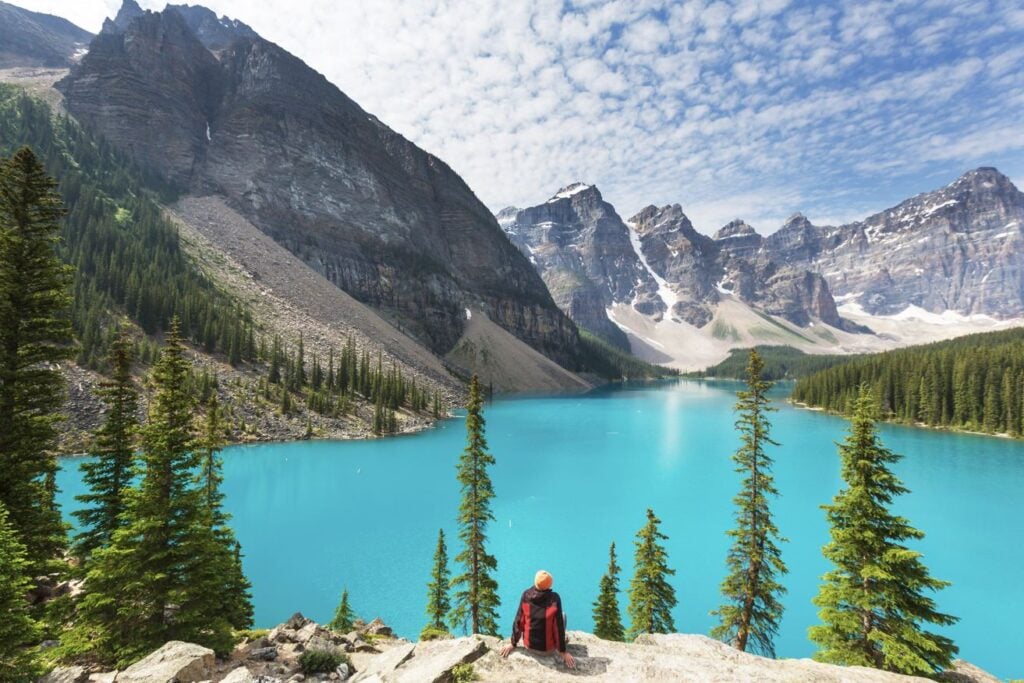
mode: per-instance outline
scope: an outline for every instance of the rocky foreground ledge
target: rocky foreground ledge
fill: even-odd
[[[464,681],[541,683],[581,679],[622,682],[727,682],[906,683],[930,679],[898,675],[867,668],[826,665],[806,659],[775,660],[744,653],[704,636],[679,634],[641,636],[634,644],[605,641],[585,632],[569,631],[569,650],[578,663],[574,672],[566,669],[559,658],[518,649],[507,660],[499,656],[500,640],[486,635],[412,643],[392,636],[390,629],[378,620],[341,636],[297,614],[267,634],[238,645],[228,660],[217,660],[211,650],[191,643],[171,642],[122,672],[90,672],[81,667],[64,667],[49,673],[39,683],[293,683],[319,681],[348,681],[355,683],[460,683]],[[333,651],[349,660],[330,673],[302,674],[299,657],[309,650]],[[997,678],[959,659],[953,668],[939,678],[950,683],[1000,683]]]

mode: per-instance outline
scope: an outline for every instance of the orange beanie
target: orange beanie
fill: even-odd
[[[539,590],[550,590],[553,584],[553,578],[546,570],[540,570],[535,574],[534,586]]]

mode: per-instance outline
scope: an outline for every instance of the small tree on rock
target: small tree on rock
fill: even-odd
[[[332,630],[339,633],[347,633],[352,630],[356,619],[356,615],[350,606],[347,588],[342,591],[341,598],[333,617],[327,626]]]
[[[929,676],[949,666],[958,650],[950,638],[924,630],[924,624],[951,625],[958,619],[937,611],[935,603],[925,592],[934,592],[950,584],[931,577],[918,552],[909,549],[905,542],[920,540],[925,534],[911,526],[907,519],[890,513],[889,507],[896,496],[909,492],[888,467],[901,458],[881,445],[875,424],[876,404],[866,387],[861,388],[847,438],[839,445],[842,477],[847,486],[825,508],[831,528],[831,541],[822,551],[835,567],[827,573],[815,599],[823,624],[809,628],[810,637],[820,648],[813,658],[834,664],[867,666],[899,673]]]
[[[427,628],[440,631],[445,629],[445,619],[451,608],[449,593],[449,577],[447,549],[443,529],[439,530],[437,545],[434,554],[430,581],[428,585],[428,602],[426,612],[429,619]]]
[[[635,573],[630,583],[628,612],[631,619],[630,638],[647,633],[672,633],[676,628],[670,611],[678,604],[674,589],[668,582],[667,577],[674,575],[675,571],[667,566],[667,552],[660,542],[669,538],[658,530],[661,520],[657,518],[652,509],[647,509],[647,524],[638,532],[635,544]]]
[[[593,605],[594,635],[605,640],[624,641],[625,637],[618,600],[620,568],[616,561],[615,545],[613,542],[609,549],[609,563],[607,573],[601,578],[598,598]]]

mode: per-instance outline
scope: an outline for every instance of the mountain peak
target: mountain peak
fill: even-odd
[[[205,7],[197,5],[191,6],[187,4],[178,5],[168,4],[167,9],[174,10],[182,16],[189,27],[204,46],[211,50],[219,50],[229,47],[237,38],[255,38],[259,35],[249,26],[241,21],[224,16],[218,17],[215,12]]]
[[[123,32],[135,18],[145,15],[145,11],[141,8],[135,0],[124,0],[116,16],[112,21],[108,19],[104,22],[103,29],[105,31],[114,30]]]
[[[796,212],[786,219],[781,229],[786,229],[807,228],[813,226],[806,216],[800,212]]]
[[[562,199],[570,198],[575,195],[588,190],[594,189],[596,190],[595,186],[580,182],[574,182],[567,186],[562,188],[550,199],[547,201],[552,202]]]
[[[738,237],[744,237],[758,234],[755,229],[740,219],[736,219],[731,221],[717,231],[713,237],[715,241]]]

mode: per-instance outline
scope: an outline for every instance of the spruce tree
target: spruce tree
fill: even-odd
[[[80,604],[75,642],[87,645],[100,659],[123,666],[170,640],[183,640],[211,647],[220,654],[230,651],[232,644],[231,624],[223,603],[225,555],[228,550],[213,531],[205,487],[195,482],[201,463],[200,449],[192,435],[194,400],[188,389],[189,367],[177,320],[173,321],[161,356],[151,372],[153,391],[147,423],[141,430],[141,458],[143,473],[139,488],[130,493],[125,526],[115,531],[110,546],[96,551],[87,573],[86,593]]]
[[[593,605],[594,635],[605,640],[624,641],[625,637],[618,600],[620,567],[616,563],[615,543],[612,543],[609,550],[609,564],[607,572],[601,579],[598,598]]]
[[[661,520],[657,518],[652,510],[647,509],[647,524],[638,532],[635,544],[635,573],[630,583],[628,613],[631,619],[630,638],[647,633],[672,633],[675,629],[671,611],[677,604],[674,588],[668,583],[667,577],[674,575],[675,571],[667,566],[667,553],[660,541],[667,540],[667,536],[659,531]]]
[[[348,633],[353,629],[356,616],[349,603],[349,598],[347,588],[342,591],[341,598],[332,619],[328,624],[328,628],[339,633]]]
[[[95,460],[82,464],[83,482],[89,486],[89,492],[76,498],[84,504],[76,513],[81,529],[76,539],[76,553],[86,561],[97,548],[108,545],[115,530],[123,526],[126,492],[133,478],[134,440],[138,425],[136,414],[138,395],[131,373],[132,357],[132,341],[127,331],[122,330],[111,345],[109,360],[112,370],[110,379],[101,383],[97,393],[107,406],[106,422],[96,431],[90,454]]]
[[[496,461],[488,452],[484,433],[485,423],[482,413],[482,399],[478,378],[474,375],[470,382],[466,421],[467,445],[460,458],[457,468],[457,478],[461,486],[462,497],[458,512],[459,536],[465,547],[455,558],[463,567],[463,572],[453,579],[452,586],[457,588],[449,618],[452,628],[469,627],[471,633],[497,635],[497,607],[501,604],[493,574],[497,569],[497,559],[486,551],[486,529],[488,522],[495,520],[490,505],[495,493],[487,468]]]
[[[251,585],[244,574],[241,558],[241,547],[229,525],[230,517],[223,509],[223,494],[220,489],[223,479],[223,463],[218,454],[226,442],[226,426],[223,420],[217,394],[213,392],[206,406],[206,418],[203,432],[196,447],[200,459],[199,484],[206,509],[207,522],[214,536],[215,544],[211,551],[220,567],[220,576],[224,584],[221,593],[221,601],[225,616],[235,629],[251,628],[253,611],[251,600]]]
[[[58,363],[73,356],[70,320],[66,314],[69,303],[69,269],[61,263],[56,254],[64,208],[54,180],[48,176],[33,152],[26,147],[18,151],[10,160],[0,161],[0,500],[7,508],[11,525],[26,548],[29,573],[43,573],[67,541],[60,515],[47,490],[47,480],[52,481],[58,467],[53,453],[55,426],[63,396],[64,382]]]
[[[744,475],[739,494],[733,499],[736,506],[736,528],[727,532],[733,541],[726,560],[729,572],[721,587],[725,602],[715,613],[721,621],[712,631],[712,636],[727,641],[742,651],[752,650],[769,657],[775,657],[774,643],[783,611],[779,596],[786,591],[777,578],[787,572],[777,542],[781,540],[769,507],[769,499],[778,495],[771,472],[772,460],[764,447],[778,444],[769,437],[770,425],[766,414],[773,411],[767,393],[773,384],[762,379],[763,362],[756,350],[750,350],[747,370],[747,390],[739,391],[735,410],[740,414],[735,425],[741,436],[742,445],[733,456],[737,472]]]
[[[449,593],[449,577],[447,549],[443,529],[441,529],[438,536],[438,540],[434,555],[430,581],[428,585],[428,600],[426,612],[429,618],[427,628],[445,630],[445,618],[451,608]]]
[[[34,680],[38,670],[33,651],[28,649],[28,645],[36,642],[39,634],[38,626],[29,614],[29,607],[26,598],[30,585],[26,577],[27,562],[25,558],[26,550],[9,520],[8,512],[0,501],[0,681],[25,682]]]
[[[934,592],[950,584],[931,577],[921,560],[921,554],[908,548],[906,542],[920,540],[925,534],[911,526],[908,520],[888,510],[896,496],[909,492],[889,468],[901,457],[883,447],[875,425],[876,405],[867,387],[861,387],[848,435],[839,447],[842,477],[846,485],[825,509],[831,528],[831,541],[822,551],[835,567],[823,577],[824,581],[814,601],[824,624],[809,628],[810,637],[820,648],[813,658],[828,663],[867,666],[905,674],[930,675],[949,666],[958,649],[949,638],[923,629],[925,624],[951,625],[958,619],[937,611],[935,603],[925,592]]]

